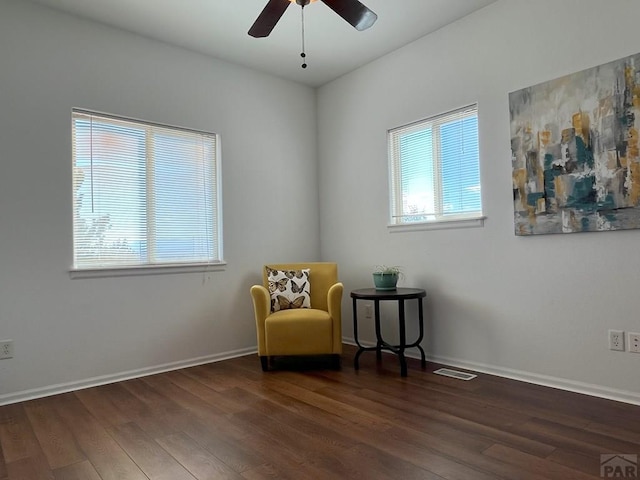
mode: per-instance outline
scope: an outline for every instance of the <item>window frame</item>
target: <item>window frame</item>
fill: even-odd
[[[403,193],[400,159],[395,148],[401,135],[408,134],[436,126],[438,127],[457,118],[461,120],[474,116],[479,120],[479,115],[477,102],[469,105],[436,115],[425,118],[408,124],[392,128],[387,131],[387,138],[389,178],[389,217],[387,227],[391,233],[421,230],[430,230],[483,227],[485,218],[482,197],[482,186],[480,193],[480,211],[445,215],[442,209],[443,199],[442,188],[443,184],[440,154],[434,156],[433,174],[436,180],[434,186],[436,201],[440,210],[432,213],[433,219],[417,221],[403,221],[402,218],[411,216],[403,212]],[[434,150],[440,146],[440,132],[432,133],[436,140],[432,145]],[[478,158],[478,173],[481,186],[481,177],[480,158]],[[480,154],[479,137],[478,131],[478,155]],[[424,213],[415,215],[428,215]]]
[[[71,112],[71,134],[72,192],[75,187],[73,170],[76,164],[76,147],[75,128],[76,114],[99,117],[117,123],[134,124],[139,128],[159,128],[177,132],[183,132],[213,137],[215,144],[212,157],[214,178],[211,195],[214,220],[212,224],[213,260],[209,261],[161,262],[142,264],[131,264],[95,266],[80,266],[76,264],[76,207],[72,206],[72,260],[69,272],[71,279],[84,278],[129,276],[197,272],[210,272],[224,270],[226,265],[223,255],[223,227],[222,204],[221,161],[220,135],[216,133],[189,128],[155,122],[79,108],[73,108]],[[146,193],[144,197],[147,210],[153,210],[153,206],[149,206],[149,195],[153,180],[148,176],[153,174],[152,170],[145,172],[145,183]],[[145,155],[147,165],[149,162],[149,154]],[[145,138],[148,145],[149,140],[145,132]]]

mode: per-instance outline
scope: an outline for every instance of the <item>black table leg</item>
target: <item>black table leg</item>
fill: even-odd
[[[353,314],[353,322],[354,340],[356,344],[359,348],[355,356],[354,361],[354,369],[357,370],[359,369],[359,357],[364,350],[364,347],[359,343],[358,336],[358,328],[357,313],[357,309],[356,298],[352,298]]]
[[[423,339],[424,335],[424,330],[423,307],[423,302],[421,298],[418,299],[419,317],[419,337],[416,343],[416,345],[420,352],[421,356],[421,364],[422,368],[426,368],[426,358],[425,353],[421,345],[420,345]]]
[[[377,339],[376,348],[376,357],[378,361],[382,361],[382,350],[383,342],[381,333],[380,318],[380,308],[379,301],[375,299],[374,304],[375,327],[376,341]]]
[[[407,374],[407,366],[406,359],[404,353],[406,345],[406,338],[405,315],[404,300],[399,300],[398,304],[399,314],[399,332],[400,340],[398,348],[398,355],[400,363],[401,369],[401,376],[406,378]]]

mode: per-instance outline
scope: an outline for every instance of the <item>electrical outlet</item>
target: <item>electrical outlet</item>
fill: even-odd
[[[609,330],[609,349],[616,351],[625,351],[624,344],[624,331],[614,330]]]
[[[631,352],[640,353],[640,333],[628,333],[628,348],[629,352]]]
[[[0,359],[8,359],[13,357],[14,356],[14,352],[13,341],[11,340],[0,341]]]
[[[370,304],[365,304],[365,318],[370,319],[372,318],[372,305]]]

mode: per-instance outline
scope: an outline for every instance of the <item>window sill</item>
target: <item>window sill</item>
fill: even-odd
[[[420,222],[400,224],[390,224],[388,227],[390,233],[397,233],[415,231],[448,229],[471,228],[480,228],[484,226],[484,220],[488,217],[484,216],[479,217],[459,219],[441,220],[426,222]]]
[[[124,267],[93,268],[91,269],[71,269],[69,272],[71,279],[112,277],[153,275],[184,273],[223,271],[226,267],[226,262],[217,262],[219,263],[177,264],[158,265],[148,266]]]

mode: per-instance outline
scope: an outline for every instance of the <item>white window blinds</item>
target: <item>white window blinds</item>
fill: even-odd
[[[388,131],[391,190],[391,224],[396,225],[426,222],[446,221],[459,219],[480,218],[482,214],[479,161],[477,104]]]
[[[221,261],[218,201],[217,135],[130,120],[75,109],[72,114],[73,158],[74,269],[91,269],[203,263],[214,263]]]

